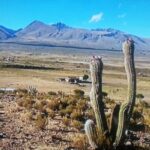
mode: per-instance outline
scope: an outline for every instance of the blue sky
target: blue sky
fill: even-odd
[[[58,22],[62,22],[70,26],[75,27],[92,29],[93,28],[113,28],[117,29],[133,34],[143,37],[150,37],[150,0],[0,0],[0,25],[2,25],[14,29],[23,28],[33,21],[35,20],[39,20],[48,24],[50,24]]]

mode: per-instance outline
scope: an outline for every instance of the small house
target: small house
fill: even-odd
[[[64,79],[66,80],[65,81],[71,84],[76,84],[80,82],[78,81],[80,81],[78,77],[68,77]]]

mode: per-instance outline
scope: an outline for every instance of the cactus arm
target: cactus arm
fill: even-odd
[[[103,64],[101,59],[99,58],[93,58],[90,66],[91,74],[92,86],[90,96],[91,104],[93,108],[95,114],[97,126],[98,129],[102,135],[108,133],[108,128],[106,118],[104,111],[104,105],[102,99],[102,76]]]
[[[96,135],[97,135],[96,133],[96,129],[93,121],[89,119],[90,120],[87,120],[84,127],[86,135],[87,135],[89,142],[90,146],[91,144],[92,149],[97,149],[98,147],[96,143],[96,137],[97,139]]]
[[[122,46],[123,46],[124,60],[125,70],[127,75],[128,87],[127,101],[124,103],[122,105],[120,109],[119,116],[119,120],[118,127],[116,135],[115,144],[117,146],[121,144],[122,144],[123,140],[125,136],[125,130],[127,129],[132,113],[135,104],[136,92],[136,75],[134,61],[134,42],[130,39],[125,41]]]
[[[110,133],[112,141],[114,142],[114,141],[116,137],[116,133],[118,125],[119,114],[120,106],[119,104],[116,104],[112,112],[110,126]]]
[[[136,94],[136,75],[134,61],[134,42],[131,40],[126,40],[123,44],[124,62],[125,68],[125,69],[127,76],[128,86],[128,90],[127,99],[129,106],[128,114],[129,118],[129,120],[132,114],[133,108],[135,104]]]
[[[116,146],[120,145],[121,144],[122,144],[123,139],[124,139],[126,127],[127,127],[127,118],[128,104],[127,102],[126,102],[122,104],[119,112],[119,119],[118,126],[117,130],[116,137],[114,144]]]

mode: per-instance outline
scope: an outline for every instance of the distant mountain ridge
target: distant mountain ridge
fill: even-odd
[[[141,38],[137,36],[125,33],[121,31],[109,28],[107,29],[92,29],[90,30],[86,29],[82,29],[70,27],[62,23],[58,23],[50,25],[48,25],[40,21],[33,21],[33,22],[23,29],[21,29],[16,31],[0,26],[0,41],[3,41],[8,42],[6,41],[33,43],[39,43],[62,46],[69,46],[82,47],[82,48],[86,47],[90,48],[109,49],[113,49],[111,50],[120,49],[121,47],[121,43],[126,39],[130,37],[135,41],[135,45],[137,50],[150,50],[150,39],[142,38]]]
[[[0,40],[2,40],[14,37],[15,35],[15,31],[11,29],[9,29],[3,26],[0,26]]]

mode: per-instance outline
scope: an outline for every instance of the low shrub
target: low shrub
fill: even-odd
[[[19,93],[27,94],[28,92],[28,90],[26,89],[19,89],[21,88],[17,89],[15,92],[18,94]]]
[[[67,109],[63,109],[59,111],[60,115],[63,116],[70,116],[71,112],[72,113],[74,106],[70,105],[67,107],[65,108]]]
[[[87,150],[89,147],[88,142],[86,136],[87,135],[81,134],[77,133],[79,134],[74,135],[72,139],[73,143],[72,146],[78,149],[79,150]]]
[[[47,108],[46,111],[49,117],[53,119],[55,116],[55,112],[51,109]]]
[[[81,121],[76,120],[72,120],[71,122],[71,126],[77,129],[78,130],[84,129],[82,128],[84,127],[83,123],[79,122]]]
[[[95,117],[95,115],[93,109],[88,109],[85,113],[85,117],[88,119],[92,119],[92,121]]]
[[[23,99],[18,102],[19,106],[21,106],[21,105],[26,108],[29,109],[30,109],[34,106],[32,105],[36,103],[35,102],[34,99],[33,101],[31,97],[27,97]]]
[[[76,105],[76,107],[77,109],[85,111],[86,110],[88,106],[87,105],[87,101],[83,99],[82,99],[78,101]]]
[[[71,119],[82,121],[83,121],[83,114],[81,110],[74,110],[71,114],[71,116],[70,114]]]
[[[78,98],[83,98],[84,96],[84,91],[79,89],[75,89],[74,92],[75,96]]]
[[[52,100],[47,101],[47,107],[53,110],[54,110],[54,111],[59,109],[60,101],[61,100],[54,99]]]
[[[43,129],[41,130],[45,129],[46,125],[47,127],[48,122],[47,117],[43,114],[38,114],[37,117],[36,121],[35,119],[35,124],[38,129]]]
[[[69,126],[70,124],[70,119],[66,117],[64,117],[63,116],[62,121],[65,126]]]
[[[90,77],[86,74],[83,75],[83,80],[86,80]]]
[[[48,95],[57,95],[57,93],[52,91],[50,91],[49,90]]]

